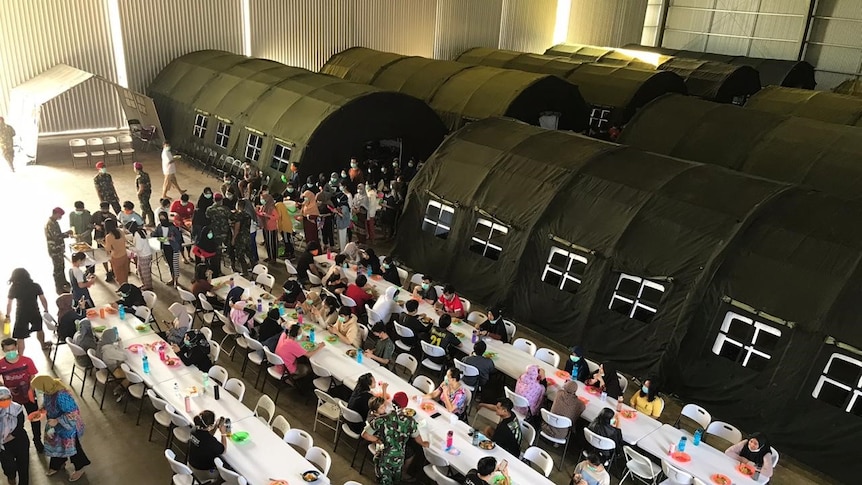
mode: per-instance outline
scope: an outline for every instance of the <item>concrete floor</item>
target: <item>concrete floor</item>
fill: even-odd
[[[43,235],[44,225],[53,207],[60,206],[70,211],[75,200],[83,200],[92,212],[99,208],[92,182],[96,170],[81,166],[72,170],[66,138],[51,138],[40,142],[39,165],[22,167],[13,175],[4,166],[0,168],[0,209],[4,226],[10,229],[1,246],[6,257],[0,259],[0,279],[6,278],[15,267],[24,266],[43,287],[51,309],[55,309],[50,260],[47,256]],[[151,410],[147,402],[140,427],[134,425],[133,401],[127,415],[122,414],[122,407],[109,399],[100,412],[97,401],[89,398],[89,386],[85,398],[78,400],[87,429],[83,445],[93,463],[80,483],[101,484],[124,483],[128,485],[169,483],[171,474],[163,455],[163,440],[146,441]],[[287,391],[279,399],[279,410],[293,426],[311,431],[314,415],[314,398]],[[330,477],[334,485],[354,480],[364,483],[374,483],[373,472],[366,464],[364,477],[348,465],[352,450],[343,443],[334,457]],[[782,455],[782,462],[772,482],[777,485],[815,483],[835,483],[817,477],[816,472],[797,465],[789,456]],[[180,163],[177,179],[196,201],[204,186],[217,187],[221,182],[212,177],[199,174],[188,165]],[[108,165],[121,200],[137,201],[134,192],[134,175],[131,165]],[[138,154],[138,159],[151,175],[155,192],[152,203],[156,205],[162,181],[158,149]],[[44,477],[47,459],[31,452],[31,484],[65,483],[65,476]],[[175,291],[157,282],[155,290],[160,299],[154,314],[159,321],[168,318],[167,303],[178,300]],[[116,285],[104,283],[101,267],[96,273],[101,278],[91,293],[98,304],[114,300]],[[579,449],[576,445],[568,452],[563,473],[555,470],[551,477],[558,484],[568,483]],[[68,348],[61,348],[54,371],[58,376],[68,379],[72,361]],[[40,370],[49,371],[49,365],[33,336],[28,342],[26,354],[34,359]],[[246,373],[246,405],[254,405],[260,394],[253,386],[253,373]],[[332,432],[326,429],[314,434],[315,444],[332,452]],[[224,357],[218,362],[227,368],[232,376],[239,376],[240,358],[233,362]],[[679,413],[679,404],[669,401],[663,420],[671,422]],[[188,288],[192,267],[182,264],[180,284]],[[544,337],[522,330],[536,342],[553,346]],[[281,282],[285,275],[283,265],[270,269]],[[543,444],[555,459],[559,459],[560,451]],[[64,218],[60,227],[68,228],[68,220]],[[215,330],[216,338],[220,338],[221,330]]]

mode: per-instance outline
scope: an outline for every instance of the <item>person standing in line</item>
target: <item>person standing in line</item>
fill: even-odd
[[[14,138],[16,135],[14,128],[10,125],[6,124],[4,118],[0,116],[0,149],[10,168],[13,173],[15,172],[14,163]]]
[[[134,241],[134,252],[136,260],[137,273],[141,281],[141,289],[145,291],[153,289],[151,269],[152,259],[152,249],[149,243],[149,239],[142,225],[134,224],[130,227],[130,231],[133,235]]]
[[[93,286],[95,282],[95,276],[86,271],[85,264],[86,258],[86,254],[82,252],[75,252],[71,257],[72,269],[71,267],[68,273],[73,299],[80,308],[84,309],[91,308],[95,306],[88,289]]]
[[[167,198],[167,192],[173,185],[179,191],[181,195],[187,192],[179,186],[176,175],[176,162],[172,153],[170,144],[166,141],[163,145],[162,154],[161,152],[162,169],[164,176],[163,190],[161,197],[162,199]]]
[[[77,242],[85,243],[91,246],[93,241],[92,234],[93,226],[91,213],[85,209],[85,205],[83,201],[76,201],[74,204],[75,209],[69,216],[70,225]]]
[[[106,234],[105,227],[105,222],[109,220],[115,220],[116,216],[110,212],[110,205],[107,201],[100,203],[100,210],[92,216],[92,220],[94,228],[94,237],[98,247],[103,248],[103,241]],[[112,282],[114,279],[114,274],[109,268],[108,262],[106,260],[103,264],[106,274],[106,282]]]
[[[130,269],[130,260],[126,248],[126,240],[124,234],[118,227],[118,222],[115,220],[110,220],[105,223],[106,233],[104,245],[106,253],[110,259],[116,282],[120,285],[127,283]]]
[[[249,256],[251,240],[251,218],[246,210],[247,201],[243,200],[239,200],[236,204],[236,210],[232,214],[231,218],[232,228],[232,234],[231,245],[233,249],[231,264],[234,271],[237,271],[236,264],[238,260],[243,275],[249,274]]]
[[[138,196],[141,213],[144,219],[146,225],[151,227],[155,226],[156,222],[154,213],[150,203],[150,199],[152,191],[152,186],[149,174],[143,170],[143,165],[136,161],[133,166],[136,176],[135,180],[136,192]]]
[[[393,485],[401,481],[402,469],[409,468],[409,463],[412,459],[412,449],[408,445],[409,440],[413,439],[419,446],[427,448],[430,443],[422,439],[417,423],[414,418],[404,413],[403,409],[408,403],[408,397],[403,393],[397,393],[393,400],[394,410],[386,413],[385,399],[378,397],[370,399],[369,407],[377,416],[372,418],[370,412],[368,424],[362,434],[362,438],[377,446],[379,452],[374,456],[375,472],[379,485]]]
[[[0,463],[9,483],[13,485],[29,485],[29,445],[24,427],[25,418],[24,407],[13,400],[10,390],[5,387],[0,387],[0,441],[3,445],[0,451]]]
[[[31,380],[39,373],[32,359],[17,353],[17,342],[10,337],[1,341],[3,357],[0,361],[0,376],[3,384],[10,392],[14,402],[23,406],[28,414],[38,410],[35,394],[31,392]],[[42,453],[44,449],[41,433],[41,421],[31,421],[32,440],[38,453]]]
[[[107,168],[104,161],[98,161],[95,166],[98,172],[94,179],[95,188],[100,201],[109,203],[115,214],[121,211],[119,200],[111,175],[107,172]]]
[[[182,235],[178,227],[177,227],[170,222],[167,211],[159,214],[159,225],[151,232],[151,237],[155,237],[159,239],[166,263],[168,262],[172,279],[169,285],[176,287],[179,276],[179,260],[183,242]]]
[[[71,230],[65,232],[61,231],[58,220],[61,219],[65,212],[62,208],[58,207],[53,209],[52,214],[46,224],[45,229],[45,235],[49,257],[51,258],[53,269],[53,276],[55,284],[55,289],[58,295],[67,291],[68,283],[65,278],[65,263],[64,254],[65,238],[71,236]]]
[[[41,303],[44,312],[48,312],[47,301],[40,285],[34,282],[26,268],[16,268],[12,273],[9,280],[10,287],[7,296],[6,317],[9,321],[13,300],[17,300],[16,311],[16,318],[12,334],[13,338],[17,339],[18,352],[23,354],[25,346],[25,339],[29,337],[32,331],[37,331],[37,337],[43,349],[50,348],[50,344],[45,343],[41,317],[38,303]]]
[[[282,241],[285,245],[284,260],[291,260],[295,258],[295,250],[293,244],[293,219],[290,214],[288,209],[284,202],[284,197],[280,194],[276,194],[273,198],[275,202],[274,207],[278,216],[277,223],[277,230],[281,235]]]
[[[224,197],[220,192],[213,195],[214,204],[206,209],[206,214],[207,218],[210,222],[209,228],[213,233],[213,238],[216,244],[217,253],[211,265],[214,277],[218,277],[222,275],[221,268],[221,258],[224,245],[230,238],[231,232],[230,227],[230,222],[231,212],[224,202]]]
[[[35,376],[31,383],[31,387],[43,393],[43,408],[45,412],[46,422],[44,435],[45,453],[49,458],[49,468],[45,475],[51,476],[64,468],[67,460],[71,460],[74,470],[68,477],[71,482],[79,480],[85,472],[84,468],[91,463],[81,446],[80,439],[84,433],[84,426],[78,406],[74,399],[73,395],[61,380],[43,374]]]
[[[263,194],[260,199],[262,206],[257,210],[257,215],[260,221],[260,226],[263,230],[264,234],[264,240],[267,252],[266,262],[276,262],[278,255],[278,249],[279,215],[275,207],[275,199],[269,194]]]

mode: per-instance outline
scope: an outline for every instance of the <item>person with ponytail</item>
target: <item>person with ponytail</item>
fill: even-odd
[[[223,420],[216,420],[214,412],[205,410],[193,418],[194,429],[189,440],[188,463],[196,479],[202,483],[219,480],[219,474],[213,461],[225,452],[227,439]],[[213,436],[217,428],[220,432],[220,441]]]

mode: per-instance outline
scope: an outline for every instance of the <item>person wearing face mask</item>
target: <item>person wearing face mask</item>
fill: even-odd
[[[214,232],[210,226],[203,226],[194,242],[192,249],[192,253],[195,257],[195,261],[196,265],[202,263],[214,273],[220,266],[220,261],[219,246],[215,238]]]
[[[95,166],[97,173],[94,179],[95,189],[99,198],[100,202],[108,202],[115,213],[119,213],[121,209],[118,196],[111,176],[107,171],[106,164],[102,161],[98,161]]]
[[[118,226],[118,221],[114,220],[109,220],[105,222],[106,234],[104,241],[105,252],[109,258],[116,282],[120,285],[125,284],[128,280],[130,269],[130,259],[126,249],[126,241],[125,236]]]
[[[229,174],[225,174],[223,178],[223,182],[220,188],[220,192],[226,196],[229,192],[234,194],[238,194],[240,193],[238,185],[234,177]]]
[[[586,459],[577,464],[573,472],[572,478],[569,485],[610,485],[610,475],[603,465],[602,460],[597,453],[588,453]]]
[[[61,207],[55,207],[46,224],[44,231],[48,253],[52,262],[55,287],[57,293],[65,292],[68,284],[65,278],[65,238],[71,236],[72,232],[71,230],[64,232],[60,229],[59,222],[65,212]]]
[[[306,351],[298,341],[301,333],[301,325],[295,324],[284,330],[279,338],[275,348],[274,353],[283,359],[285,370],[295,379],[300,379],[311,374],[311,368],[308,362],[308,358],[318,352],[326,346],[325,342],[318,343],[314,350]]]
[[[211,268],[215,277],[222,276],[221,265],[224,244],[229,241],[231,237],[231,226],[230,222],[231,212],[226,204],[226,200],[220,192],[213,195],[213,205],[206,209],[206,215],[210,223],[209,228],[212,232],[216,248],[216,255],[212,261]]]
[[[173,202],[170,207],[170,212],[174,213],[174,217],[173,221],[176,226],[182,229],[190,230],[192,225],[192,218],[195,211],[195,205],[191,203],[188,194],[183,194],[180,199]]]
[[[42,407],[46,421],[44,436],[45,450],[45,455],[50,458],[46,475],[51,476],[65,468],[66,461],[71,460],[75,470],[69,476],[69,481],[78,481],[85,472],[85,467],[91,463],[82,448],[80,440],[84,433],[84,424],[77,404],[70,389],[60,380],[44,374],[39,374],[31,382],[31,387],[43,393],[43,400]]]
[[[209,410],[205,410],[193,418],[194,429],[189,439],[188,463],[197,482],[202,483],[214,483],[219,481],[219,474],[214,461],[224,453],[228,443],[228,439],[223,419],[216,421],[215,414]],[[215,438],[214,434],[216,430],[220,430],[220,440]]]
[[[460,298],[457,294],[454,285],[448,284],[443,288],[443,293],[435,304],[438,314],[447,314],[454,318],[464,318],[464,309],[463,304]]]
[[[302,282],[308,282],[308,277],[307,272],[309,271],[317,277],[322,277],[323,275],[316,264],[314,264],[314,257],[320,254],[320,244],[317,240],[307,243],[306,250],[301,253],[297,259],[296,263],[297,275],[298,280]]]
[[[264,241],[267,252],[266,262],[276,262],[278,252],[279,214],[275,207],[275,200],[270,194],[263,194],[260,199],[261,205],[257,212],[260,226],[263,230]]]
[[[598,369],[593,373],[592,377],[586,380],[585,385],[594,386],[607,393],[607,396],[612,399],[619,399],[623,394],[614,364],[607,362],[600,364]]]
[[[418,446],[427,448],[429,443],[423,440],[420,434],[416,420],[402,411],[409,401],[405,393],[399,392],[393,398],[394,409],[389,411],[388,401],[379,397],[372,398],[369,404],[370,410],[368,424],[362,434],[362,438],[371,443],[377,443],[379,451],[374,457],[375,473],[379,485],[393,485],[402,481],[402,472],[409,470],[416,452],[410,444],[412,439]],[[414,478],[405,476],[403,481],[415,481]]]
[[[133,165],[133,169],[136,173],[135,184],[137,196],[138,196],[140,209],[146,225],[154,226],[156,222],[154,213],[150,203],[150,199],[152,192],[152,184],[149,174],[143,170],[143,165],[136,161]]]
[[[249,270],[249,254],[251,242],[251,226],[252,222],[251,218],[246,210],[247,202],[244,200],[239,200],[236,204],[230,220],[232,225],[232,237],[230,243],[231,265],[233,270],[237,271],[237,264],[238,262],[243,274],[248,274]]]
[[[307,313],[314,316],[317,323],[325,328],[335,325],[338,317],[339,303],[335,297],[331,296],[327,296],[320,305],[314,305],[314,298],[315,292],[310,292],[305,304],[303,307],[306,308],[311,307],[311,312]],[[319,296],[316,298],[319,300]]]
[[[659,418],[664,407],[664,401],[658,395],[658,386],[655,380],[651,379],[647,379],[643,382],[641,390],[631,396],[630,405],[638,411],[657,419]]]
[[[116,215],[110,212],[110,202],[102,202],[100,205],[100,210],[94,214],[91,219],[94,227],[94,231],[93,235],[98,247],[102,248],[103,246],[102,242],[106,234],[105,227],[105,223],[107,220],[116,219]],[[103,263],[106,275],[106,281],[111,283],[114,279],[114,275],[109,269],[107,261]]]
[[[176,160],[171,150],[171,145],[167,142],[165,142],[161,153],[162,169],[164,176],[163,190],[161,197],[166,199],[168,190],[173,186],[182,194],[186,194],[186,191],[180,187],[176,176]]]
[[[305,190],[302,194],[301,215],[299,217],[303,224],[303,228],[306,244],[319,241],[319,234],[317,220],[320,216],[315,193],[310,190]]]
[[[123,201],[123,210],[118,213],[118,221],[122,227],[128,228],[131,223],[134,223],[140,226],[144,226],[144,221],[140,214],[136,213],[134,209],[135,207],[133,202],[129,201]]]
[[[155,214],[158,224],[158,220],[163,212],[167,214],[170,220],[170,213],[171,199],[167,198],[161,198],[159,201],[159,207],[156,209]]]
[[[359,326],[357,316],[351,312],[350,308],[346,306],[342,306],[339,310],[339,314],[334,325],[329,328],[329,330],[340,337],[346,343],[361,350],[362,347],[362,339],[359,330]]]
[[[431,276],[426,274],[422,276],[421,283],[413,289],[413,297],[419,297],[427,303],[430,304],[434,304],[438,299],[436,288],[432,284],[433,281]]]
[[[388,240],[394,237],[397,227],[397,220],[403,206],[403,199],[400,194],[400,190],[396,190],[396,182],[392,181],[389,186],[384,190],[385,195],[381,202],[378,218],[383,232],[383,238]]]
[[[348,184],[343,182],[339,186],[339,190],[333,200],[334,205],[332,209],[334,225],[338,235],[339,247],[342,252],[349,242],[350,235],[351,213],[350,206],[353,196]]]
[[[354,185],[364,183],[365,179],[363,171],[359,164],[358,160],[355,158],[351,158],[349,165],[348,175],[351,181]]]
[[[351,209],[353,224],[353,231],[359,243],[365,243],[368,237],[368,228],[367,224],[368,208],[368,198],[367,193],[363,184],[358,184],[352,200]]]
[[[295,258],[295,249],[293,245],[293,220],[286,205],[285,205],[283,196],[277,194],[273,196],[274,204],[274,208],[277,215],[276,226],[277,224],[276,236],[280,235],[281,239],[285,246],[284,259],[290,260]]]
[[[207,215],[207,210],[214,204],[213,193],[212,189],[209,187],[205,187],[202,192],[195,206],[191,221],[191,230],[192,240],[196,240],[203,227],[210,225],[210,221]]]
[[[147,234],[144,230],[143,225],[133,224],[129,229],[133,235],[134,245],[134,252],[136,261],[137,273],[141,281],[141,286],[144,291],[153,289],[151,268],[153,252]]]
[[[93,241],[92,234],[93,228],[92,215],[87,209],[86,211],[84,202],[77,200],[74,204],[75,210],[69,214],[69,223],[77,242],[82,242],[92,246]]]
[[[372,185],[366,185],[367,207],[366,226],[367,236],[369,241],[372,241],[376,239],[376,218],[380,205],[380,201],[377,190]]]
[[[572,379],[582,382],[586,382],[592,376],[586,359],[584,356],[584,350],[579,346],[572,346],[570,349],[570,354],[569,358],[565,363],[565,372],[568,372],[572,377]]]
[[[296,185],[289,181],[286,185],[284,190],[282,194],[286,200],[291,200],[297,203],[301,202],[301,192],[296,189]]]
[[[604,408],[599,413],[597,417],[588,425],[588,429],[600,436],[613,440],[616,445],[616,451],[621,452],[624,443],[620,427],[620,419],[612,409],[608,408]],[[599,450],[594,448],[588,444],[588,448],[599,455],[603,462],[607,460],[613,455],[613,450]]]
[[[165,260],[169,265],[172,279],[169,285],[176,287],[179,276],[179,260],[183,242],[182,235],[178,227],[170,223],[167,213],[159,213],[159,225],[152,231],[151,236],[159,239]]]
[[[503,315],[501,307],[493,307],[488,310],[487,320],[478,325],[477,329],[480,335],[489,337],[495,340],[498,340],[504,343],[509,343],[508,333],[505,325],[503,321]]]
[[[186,366],[194,366],[203,372],[208,372],[213,364],[210,358],[210,344],[205,335],[196,329],[191,329],[185,332],[181,341],[181,346],[175,343],[171,345],[173,350]]]
[[[458,416],[460,420],[465,420],[466,416],[467,406],[470,400],[469,391],[461,384],[461,371],[456,368],[450,368],[447,372],[443,381],[437,389],[425,396],[430,399],[434,400],[438,399],[446,408],[449,412]]]
[[[4,356],[0,363],[0,375],[4,386],[10,391],[12,400],[26,409],[28,414],[38,410],[38,405],[32,397],[30,381],[38,374],[38,370],[31,358],[19,354],[17,347],[17,342],[10,337],[0,342]],[[32,421],[31,427],[33,442],[37,452],[41,453],[44,448],[41,437],[41,421]],[[27,442],[26,434],[23,441]]]
[[[382,275],[384,280],[396,286],[401,286],[402,283],[396,266],[394,261],[390,256],[386,256],[383,261],[381,265],[381,269]]]
[[[770,442],[765,434],[758,432],[754,432],[749,438],[738,443],[732,446],[725,451],[726,455],[742,463],[746,463],[755,467],[760,470],[760,476],[768,479],[772,477],[774,464]]]
[[[24,429],[25,415],[25,410],[23,406],[13,400],[10,389],[0,386],[0,443],[2,443],[2,450],[0,450],[0,465],[10,484],[29,485],[29,443]],[[38,451],[42,453],[43,448]]]
[[[408,162],[406,168],[403,172],[403,176],[405,181],[409,183],[415,176],[417,171],[416,163],[415,159],[411,157]]]

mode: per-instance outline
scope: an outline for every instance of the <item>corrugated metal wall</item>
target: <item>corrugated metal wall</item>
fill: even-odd
[[[352,24],[354,28],[354,44],[378,50],[397,52],[401,54],[431,57],[434,51],[434,41],[436,22],[436,0],[364,0],[360,2],[346,0],[356,5],[352,18]]]
[[[116,82],[116,73],[105,0],[4,0],[0,17],[0,113],[6,113],[11,89],[59,63],[64,63],[94,73]],[[118,126],[121,121],[116,95],[110,85],[91,80],[61,95],[43,106],[42,115],[42,133]]]
[[[644,23],[647,7],[647,0],[572,0],[569,16],[566,42],[571,43],[615,47],[620,47],[627,44],[640,42],[643,35]]]
[[[553,44],[557,7],[557,0],[504,0],[503,4],[499,48],[528,52],[542,53]]]
[[[242,0],[119,0],[119,9],[129,88],[146,93],[146,88],[162,68],[175,58],[189,52],[205,49],[219,49],[241,54],[243,37],[242,12]]]
[[[437,19],[434,49],[434,57],[438,59],[451,59],[459,55],[466,50],[473,47],[484,47],[495,48],[499,45],[503,0],[437,0]]]
[[[859,78],[862,74],[862,23],[862,0],[818,0],[805,51],[805,60],[816,66],[818,89],[830,89],[848,78]]]

